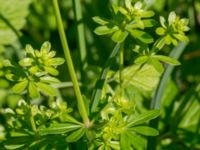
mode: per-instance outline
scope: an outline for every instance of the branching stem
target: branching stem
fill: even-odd
[[[62,45],[64,53],[68,68],[69,72],[73,85],[73,86],[77,100],[78,104],[78,109],[81,116],[85,125],[89,125],[89,120],[86,109],[82,96],[78,82],[75,71],[71,56],[70,51],[68,45],[67,39],[65,33],[65,32],[62,21],[59,7],[58,2],[58,0],[53,0],[53,8],[54,6],[55,15],[57,22],[58,29]]]

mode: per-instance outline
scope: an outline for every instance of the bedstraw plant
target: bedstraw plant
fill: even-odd
[[[1,113],[4,118],[4,135],[1,139],[0,146],[4,149],[67,149],[111,150],[114,149],[118,150],[147,149],[147,137],[155,136],[159,135],[159,131],[155,128],[149,126],[149,122],[159,116],[160,112],[160,108],[152,109],[141,108],[138,104],[137,87],[142,90],[143,94],[147,94],[152,93],[165,69],[166,64],[173,65],[180,65],[180,62],[176,59],[166,55],[164,51],[165,47],[170,45],[177,46],[179,42],[187,42],[188,38],[184,33],[189,30],[188,23],[188,19],[177,16],[175,12],[171,12],[166,19],[161,16],[158,22],[153,10],[148,10],[144,2],[127,0],[116,3],[112,3],[110,7],[110,18],[103,18],[95,15],[92,19],[98,25],[93,32],[98,35],[108,35],[115,44],[114,48],[101,71],[97,82],[93,89],[90,89],[92,94],[88,96],[87,94],[81,92],[80,83],[78,80],[70,52],[59,8],[58,0],[52,0],[51,4],[53,8],[62,47],[64,54],[64,58],[56,57],[56,50],[51,50],[51,43],[47,41],[42,44],[41,48],[37,49],[29,44],[26,45],[22,56],[18,62],[2,58],[0,61],[0,78],[2,78],[12,86],[11,92],[21,96],[16,108],[2,108]],[[67,69],[72,82],[75,95],[76,105],[70,106],[71,101],[62,98],[62,93],[58,86],[61,84],[58,77],[60,64]],[[127,52],[134,54],[134,60],[128,65],[124,63]],[[76,14],[80,0],[75,0]],[[110,70],[114,63],[117,63],[117,70]],[[66,75],[60,72],[61,76]]]

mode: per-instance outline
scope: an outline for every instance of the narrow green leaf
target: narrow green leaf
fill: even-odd
[[[109,148],[116,150],[119,150],[120,149],[120,145],[118,141],[110,141],[109,144]]]
[[[93,21],[101,25],[105,25],[109,23],[109,21],[103,19],[98,16],[94,16],[96,17],[92,17]]]
[[[156,136],[160,133],[155,129],[147,126],[135,126],[137,127],[133,127],[128,129],[129,131],[133,131],[140,134],[147,136]]]
[[[48,41],[47,41],[43,43],[41,47],[41,49],[40,49],[43,54],[48,54],[49,50],[50,52],[51,47],[51,43]]]
[[[166,31],[163,27],[159,27],[156,29],[156,33],[161,36],[165,34]]]
[[[154,40],[150,35],[143,31],[137,30],[129,30],[129,31],[133,37],[143,42],[148,44],[153,42]]]
[[[42,82],[49,83],[56,83],[54,84],[59,83],[61,82],[57,79],[57,78],[49,76],[44,76],[40,78],[41,83]]]
[[[52,58],[46,61],[45,63],[47,63],[47,65],[57,66],[62,64],[66,61],[62,58],[58,57],[56,58]]]
[[[131,139],[127,136],[126,132],[125,132],[121,134],[120,137],[120,144],[121,150],[132,150],[130,142]]]
[[[135,59],[137,60],[133,61],[137,64],[142,64],[148,61],[149,59],[149,57],[147,56],[141,56]]]
[[[125,4],[126,8],[129,8],[127,9],[131,10],[133,6],[132,7],[131,0],[125,0]]]
[[[161,61],[172,65],[180,65],[180,62],[177,60],[173,58],[167,56],[159,55],[155,55],[152,57],[156,58]]]
[[[100,26],[98,27],[93,31],[98,35],[103,35],[112,33],[118,30],[118,27],[116,26],[112,27],[104,26]]]
[[[149,63],[153,65],[156,70],[161,73],[163,73],[164,69],[163,65],[155,58],[151,58],[149,62]]]
[[[18,144],[14,145],[15,144],[11,145],[5,145],[5,148],[8,150],[15,150],[21,148],[25,146],[25,144]]]
[[[165,38],[163,37],[159,39],[158,39],[155,44],[155,47],[159,49],[160,50],[164,47],[165,43]]]
[[[37,82],[36,84],[40,91],[44,93],[45,94],[49,95],[50,96],[56,96],[57,93],[56,89],[49,85],[41,82]]]
[[[138,115],[134,118],[133,118],[129,124],[128,123],[127,127],[132,127],[143,123],[148,122],[148,121],[153,119],[159,116],[160,112],[159,110],[150,110],[148,111],[147,111],[143,113]]]
[[[16,84],[12,87],[13,92],[18,93],[22,93],[24,91],[28,84],[28,80],[24,80]]]
[[[45,71],[46,71],[50,74],[56,76],[59,74],[58,70],[52,67],[45,67],[47,66],[44,67]]]
[[[40,95],[36,86],[34,83],[35,82],[30,81],[28,87],[28,91],[30,95],[31,98],[39,98],[40,96]]]
[[[66,122],[77,124],[80,124],[81,126],[82,123],[78,121],[74,118],[68,114],[65,114],[65,118]]]
[[[165,43],[168,45],[170,45],[172,43],[172,39],[174,39],[168,34],[163,38],[165,39]]]
[[[112,36],[112,40],[115,42],[121,43],[122,42],[125,40],[128,34],[128,33],[124,31],[119,30],[115,32]]]
[[[158,23],[153,19],[144,19],[143,22],[145,27],[152,27],[156,25]]]
[[[23,67],[31,66],[33,61],[33,59],[31,58],[23,58],[25,59],[21,59],[19,62],[19,64]]]
[[[53,124],[49,127],[45,128],[43,127],[38,129],[39,134],[42,135],[57,134],[63,134],[71,131],[76,130],[82,127],[81,125],[66,123],[61,123],[59,124]]]
[[[168,19],[168,22],[170,26],[174,21],[175,23],[176,17],[176,13],[173,11],[174,12],[170,12]]]
[[[129,137],[131,144],[131,146],[135,148],[137,150],[145,149],[146,145],[146,141],[143,137],[132,132],[128,132],[127,135]]]
[[[184,42],[188,42],[189,40],[190,39],[186,36],[181,34],[173,34],[174,38],[175,37],[179,40]]]
[[[152,11],[144,11],[143,13],[142,11],[141,17],[146,18],[148,18],[154,16],[156,14]]]
[[[25,149],[26,146],[30,144],[30,142],[34,140],[35,139],[31,136],[19,136],[15,137],[10,137],[5,141],[4,145],[5,149],[12,150],[21,149]]]
[[[85,133],[85,128],[81,128],[77,130],[72,132],[68,137],[67,135],[66,141],[72,143],[70,142],[75,142],[78,141],[82,136],[83,138],[83,136]]]
[[[91,111],[94,112],[95,112],[98,105],[99,101],[101,97],[102,91],[104,84],[104,83],[106,79],[107,74],[110,68],[110,67],[114,61],[118,53],[120,48],[120,44],[118,42],[115,47],[112,51],[112,52],[106,62],[103,70],[102,71],[98,81],[97,82],[95,86],[95,87],[92,97],[92,102]]]
[[[25,48],[26,52],[27,53],[33,55],[31,56],[35,56],[34,50],[32,46],[29,44],[27,44]]]

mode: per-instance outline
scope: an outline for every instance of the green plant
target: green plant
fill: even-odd
[[[111,35],[111,39],[116,45],[110,55],[101,71],[101,74],[93,90],[89,92],[84,92],[80,87],[67,40],[58,2],[58,0],[52,0],[52,3],[65,59],[59,57],[55,57],[57,51],[52,51],[50,42],[44,42],[39,50],[35,49],[30,45],[25,45],[25,52],[19,59],[18,63],[4,58],[0,59],[0,74],[4,81],[13,86],[11,92],[20,96],[17,106],[14,108],[2,108],[1,113],[4,118],[5,125],[2,130],[0,147],[6,149],[94,149],[103,150],[120,149],[124,150],[139,149],[137,150],[149,148],[147,144],[147,137],[158,136],[159,132],[156,128],[150,127],[148,123],[160,115],[160,107],[154,107],[150,109],[143,107],[144,97],[150,97],[155,89],[160,77],[165,69],[164,63],[176,66],[181,64],[177,59],[166,55],[163,49],[167,46],[174,45],[178,45],[179,41],[184,42],[189,41],[184,32],[189,31],[188,23],[188,19],[181,19],[172,11],[168,17],[168,22],[165,21],[164,17],[160,17],[161,28],[157,23],[154,17],[154,11],[146,9],[147,4],[140,1],[133,2],[130,0],[122,1],[119,5],[116,0],[111,6],[111,19],[104,19],[97,16],[93,17],[93,21],[101,25],[93,31],[98,35]],[[59,87],[61,83],[58,76],[59,74],[58,66],[63,64],[66,61],[68,72],[72,82],[76,101],[65,100],[62,96],[62,91]],[[81,56],[80,60],[84,66],[81,68],[82,76],[86,76],[87,63],[83,62],[85,58],[85,48],[83,26],[79,26],[79,46],[81,50]],[[79,1],[74,1],[74,5],[77,21],[81,18],[81,14],[78,9],[80,5]],[[129,65],[125,64],[126,52],[133,54],[134,58]],[[111,70],[113,64],[117,65],[116,69]],[[159,103],[158,100],[153,100],[152,103]],[[156,31],[150,34],[149,30]],[[62,74],[64,77],[68,74]],[[83,77],[82,80],[88,77]]]

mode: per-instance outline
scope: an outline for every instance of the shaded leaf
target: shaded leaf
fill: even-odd
[[[144,19],[143,22],[145,27],[152,27],[156,25],[157,23],[155,20],[151,19]]]
[[[159,110],[150,110],[145,112],[141,114],[140,114],[133,118],[132,118],[131,122],[126,126],[129,127],[130,127],[138,125],[149,121],[150,120],[151,120],[159,116],[160,112]]]
[[[156,136],[160,133],[155,129],[147,126],[135,126],[137,127],[133,127],[128,129],[129,131],[133,131],[140,134],[148,136]]]
[[[77,130],[72,132],[68,137],[67,135],[66,141],[72,143],[70,142],[75,142],[79,140],[81,137],[82,139],[82,137],[85,133],[85,128],[81,128]]]
[[[63,134],[71,131],[76,130],[82,127],[81,125],[66,123],[61,123],[59,124],[53,124],[49,127],[45,128],[46,127],[39,128],[38,131],[40,135],[56,134]]]

